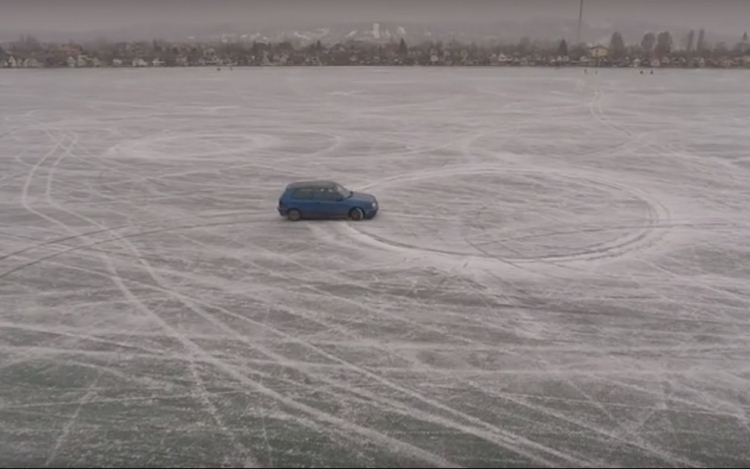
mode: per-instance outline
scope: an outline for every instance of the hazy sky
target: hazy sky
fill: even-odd
[[[290,22],[331,23],[341,21],[383,21],[392,20],[430,22],[437,20],[484,21],[493,18],[524,20],[539,16],[546,17],[576,18],[578,13],[578,0],[0,0],[0,35],[3,29],[35,31],[78,31],[116,29],[162,23],[190,25],[223,22],[261,22],[274,26]],[[733,33],[750,29],[750,0],[585,0],[585,20],[591,24],[624,17],[635,20],[649,20],[671,26],[686,26]]]

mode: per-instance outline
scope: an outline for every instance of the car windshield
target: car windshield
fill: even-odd
[[[351,191],[340,185],[336,185],[335,189],[337,193],[339,193],[342,197],[347,198],[351,197],[353,193]]]

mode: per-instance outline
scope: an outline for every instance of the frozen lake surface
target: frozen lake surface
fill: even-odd
[[[659,71],[653,76],[625,70],[480,69],[207,69],[175,70],[2,71],[0,85],[0,466],[457,466],[748,466],[750,453],[750,74],[739,71]],[[285,222],[274,210],[286,183],[309,178],[334,179],[352,189],[372,191],[381,201],[381,214],[369,222]]]

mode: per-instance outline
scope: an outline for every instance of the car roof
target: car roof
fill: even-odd
[[[336,182],[327,180],[316,180],[312,181],[300,181],[292,183],[287,186],[287,189],[312,188],[332,188],[338,185]]]

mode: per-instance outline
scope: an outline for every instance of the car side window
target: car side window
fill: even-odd
[[[336,201],[338,196],[337,192],[330,188],[320,188],[318,192],[317,196],[319,200],[328,201]]]
[[[302,188],[303,189],[298,189],[293,192],[292,197],[293,199],[298,200],[312,200],[314,196],[314,193],[312,189],[308,189]]]

